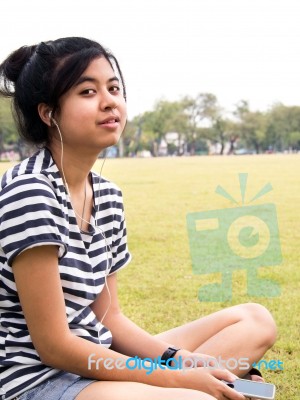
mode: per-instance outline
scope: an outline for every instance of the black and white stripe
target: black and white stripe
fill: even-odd
[[[105,285],[105,275],[112,274],[129,263],[130,257],[127,247],[126,227],[121,192],[117,186],[93,173],[92,177],[95,203],[91,219],[91,227],[89,233],[81,233],[68,195],[59,172],[48,149],[43,149],[6,172],[1,181],[0,210],[0,388],[6,392],[5,399],[9,400],[59,372],[42,364],[31,340],[21,307],[11,267],[14,258],[24,250],[37,246],[52,244],[58,246],[59,269],[65,301],[67,319],[71,332],[90,341],[109,347],[112,341],[111,332],[98,321],[90,306]]]

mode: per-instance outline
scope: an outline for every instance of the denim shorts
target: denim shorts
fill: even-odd
[[[28,390],[14,399],[19,400],[74,400],[79,393],[86,387],[90,384],[97,381],[90,379],[86,379],[74,374],[65,372],[62,372],[52,378],[50,378],[33,388]]]

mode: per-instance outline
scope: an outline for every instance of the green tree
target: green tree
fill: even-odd
[[[18,137],[14,121],[12,116],[11,109],[11,103],[9,99],[4,98],[0,98],[0,153],[5,150],[5,145],[9,144],[11,145],[17,142]]]
[[[123,150],[122,154],[119,150],[119,155],[122,156],[135,156],[136,154],[140,149],[140,141],[142,121],[142,117],[140,116],[136,116],[131,120],[127,121],[127,123],[124,131],[121,138],[122,142]]]
[[[248,102],[242,99],[238,104],[234,113],[238,120],[237,124],[237,128],[240,132],[240,137],[245,146],[255,150],[257,154],[266,147],[266,139],[267,121],[266,114],[259,111],[250,111]]]
[[[184,111],[183,105],[181,101],[172,102],[164,100],[161,100],[156,103],[153,111],[149,111],[144,113],[141,118],[142,122],[141,128],[142,130],[142,134],[143,141],[145,135],[151,138],[152,145],[151,146],[151,151],[154,156],[158,156],[158,150],[161,140],[165,138],[166,133],[171,132],[177,132],[179,136],[179,143],[181,142],[186,130],[187,122],[187,117]]]
[[[186,112],[189,118],[189,127],[187,135],[188,139],[191,144],[192,154],[193,154],[194,147],[197,139],[204,139],[209,141],[212,143],[220,143],[221,147],[220,150],[220,154],[224,153],[225,144],[228,139],[228,132],[227,130],[230,125],[228,120],[224,118],[224,110],[220,105],[216,96],[211,93],[200,93],[194,98],[186,97]]]
[[[280,103],[276,103],[271,109],[268,113],[267,116],[268,123],[267,128],[267,139],[269,146],[281,151],[289,148],[294,149],[299,149],[299,143],[298,136],[297,132],[300,132],[300,106],[286,106]]]
[[[296,131],[294,132],[290,132],[287,138],[287,141],[289,149],[296,150],[300,150],[300,131]]]

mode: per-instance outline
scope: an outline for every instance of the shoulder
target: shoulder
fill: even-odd
[[[104,194],[107,193],[115,194],[119,196],[122,196],[122,192],[118,185],[117,185],[113,182],[102,176],[101,176],[93,171],[91,172],[92,176],[93,183],[100,192]]]
[[[123,201],[123,197],[122,192],[118,185],[117,185],[104,177],[92,172],[93,187],[94,191],[95,197],[101,199],[101,203],[110,202],[118,203],[122,203]]]
[[[23,161],[5,172],[1,179],[0,187],[1,191],[0,197],[2,201],[9,197],[14,197],[11,201],[26,197],[42,195],[49,195],[54,192],[53,180],[54,182],[56,173],[50,153],[43,149]]]
[[[114,219],[119,219],[122,217],[124,209],[122,192],[118,185],[117,185],[104,177],[92,172],[93,186],[94,193],[95,199],[95,205],[100,213],[101,217],[107,216],[109,214],[114,215]]]
[[[20,201],[27,199],[28,205],[30,201],[32,201],[31,205],[35,205],[33,204],[40,199],[40,202],[42,202],[46,199],[53,199],[56,197],[52,186],[50,181],[43,175],[35,174],[37,175],[22,175],[15,178],[7,185],[1,190],[0,195],[1,209],[5,204],[9,203],[12,207],[18,205]]]
[[[35,174],[41,173],[48,170],[49,168],[53,167],[54,163],[50,153],[47,149],[44,148],[35,153],[30,157],[24,160],[18,164],[12,167],[5,172],[1,178],[0,185],[1,190],[3,189],[12,182],[19,176]]]

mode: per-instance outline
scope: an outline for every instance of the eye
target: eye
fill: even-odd
[[[96,90],[94,89],[89,88],[87,89],[86,89],[80,92],[82,93],[79,94],[86,95],[90,95],[96,93]]]
[[[109,90],[111,91],[109,92],[118,93],[120,91],[120,87],[118,85],[114,85],[112,86],[111,86]]]

